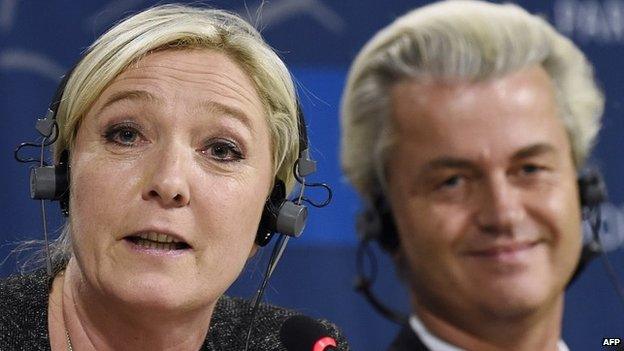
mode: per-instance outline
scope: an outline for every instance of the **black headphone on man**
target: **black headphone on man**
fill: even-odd
[[[310,158],[306,125],[302,109],[297,99],[297,114],[299,134],[299,154],[293,168],[294,177],[301,186],[299,196],[293,200],[288,199],[284,182],[280,179],[276,179],[271,193],[266,201],[257,232],[255,242],[260,246],[266,246],[276,232],[293,237],[299,237],[305,228],[308,212],[305,202],[317,207],[324,207],[330,203],[332,196],[332,192],[328,185],[321,183],[306,184],[305,177],[316,171],[316,161]],[[36,130],[44,137],[41,143],[26,142],[19,145],[15,151],[15,159],[22,163],[36,162],[40,164],[30,169],[30,195],[32,199],[58,201],[63,215],[69,216],[70,169],[69,164],[69,150],[62,151],[59,161],[56,165],[46,165],[43,159],[44,149],[54,143],[58,137],[59,129],[56,119],[57,114],[66,85],[77,64],[64,77],[57,88],[44,118],[36,120]],[[316,203],[304,196],[305,186],[326,188],[328,195],[327,199],[321,203]],[[28,146],[41,148],[40,159],[29,158],[25,159],[20,157],[19,153],[21,149]]]
[[[389,253],[394,253],[399,249],[400,241],[396,226],[391,209],[384,195],[378,192],[372,195],[370,200],[366,202],[363,210],[357,215],[356,228],[360,241],[357,252],[357,260],[356,264],[357,274],[354,286],[357,292],[363,294],[367,301],[384,317],[399,324],[405,324],[408,317],[394,310],[386,305],[374,295],[371,288],[375,280],[377,267],[374,258],[374,254],[368,245],[372,241],[376,241],[383,250]],[[607,200],[607,189],[600,172],[595,168],[585,168],[579,173],[578,180],[579,195],[582,211],[583,220],[589,222],[592,233],[590,241],[584,243],[581,257],[571,281],[575,280],[590,260],[603,252],[599,236],[601,221],[600,205]],[[369,275],[365,272],[364,263],[365,254],[369,257],[371,266]]]

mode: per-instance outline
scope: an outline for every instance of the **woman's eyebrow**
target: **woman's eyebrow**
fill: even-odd
[[[115,104],[121,101],[127,100],[136,101],[148,101],[152,102],[161,103],[159,99],[155,96],[149,92],[144,90],[124,90],[115,93],[111,95],[99,109],[96,114],[99,114],[106,109]]]
[[[254,130],[250,117],[244,112],[240,109],[236,107],[221,103],[216,101],[204,100],[199,103],[198,106],[200,110],[206,112],[232,118],[239,121],[246,127],[250,130]]]

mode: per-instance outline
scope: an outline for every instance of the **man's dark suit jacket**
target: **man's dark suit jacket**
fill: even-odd
[[[398,335],[390,346],[388,351],[430,351],[422,342],[408,323],[402,327],[402,328]]]

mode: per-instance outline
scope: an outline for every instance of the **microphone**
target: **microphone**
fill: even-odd
[[[301,315],[297,315],[288,318],[282,325],[280,329],[280,339],[282,343],[288,351],[337,351],[337,344],[325,327],[317,321],[309,317]]]

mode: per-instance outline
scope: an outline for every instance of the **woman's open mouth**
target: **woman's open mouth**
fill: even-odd
[[[177,250],[181,250],[190,249],[191,247],[186,243],[166,234],[153,232],[143,232],[145,233],[140,233],[126,237],[124,239],[140,247],[147,249],[168,251]]]

